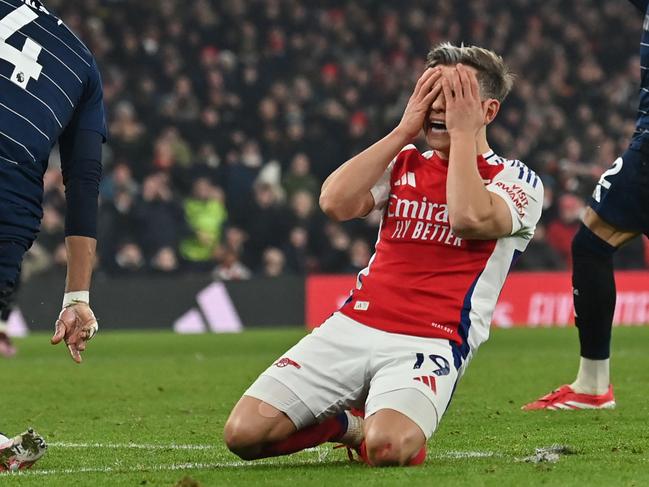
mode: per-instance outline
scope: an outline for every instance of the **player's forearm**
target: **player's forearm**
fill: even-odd
[[[90,287],[93,268],[95,260],[96,244],[96,239],[88,237],[76,236],[68,236],[65,240],[68,261],[65,292],[89,291]]]
[[[347,161],[330,175],[323,184],[320,197],[320,205],[325,213],[338,219],[347,219],[362,216],[363,211],[369,211],[363,205],[371,189],[381,177],[392,160],[409,141],[399,130],[394,130],[371,146]]]
[[[451,139],[449,159],[449,167],[447,181],[447,202],[450,221],[453,233],[461,237],[470,237],[491,217],[493,212],[491,195],[484,185],[476,164],[477,152],[474,135],[470,133],[451,134]]]

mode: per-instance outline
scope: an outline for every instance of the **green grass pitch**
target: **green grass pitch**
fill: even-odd
[[[74,365],[63,349],[49,346],[47,336],[39,334],[18,342],[21,351],[15,359],[1,361],[0,431],[13,435],[30,425],[46,437],[51,446],[46,456],[30,471],[20,474],[0,474],[1,486],[172,486],[187,475],[204,486],[270,485],[283,486],[329,485],[352,486],[435,485],[497,486],[544,485],[576,486],[649,485],[649,373],[649,328],[627,328],[614,330],[613,376],[619,408],[613,411],[590,411],[523,413],[520,405],[573,378],[577,364],[577,342],[574,328],[495,330],[469,368],[436,435],[429,441],[429,458],[422,468],[371,469],[348,461],[343,450],[332,450],[329,445],[295,455],[252,463],[239,462],[221,443],[221,431],[228,412],[246,387],[268,364],[304,334],[299,330],[250,331],[239,335],[178,336],[161,332],[103,333],[92,343],[81,366]],[[555,444],[570,446],[574,454],[562,455],[557,463],[532,464],[519,461],[537,448]]]

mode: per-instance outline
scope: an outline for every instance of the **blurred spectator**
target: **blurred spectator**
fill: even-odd
[[[38,242],[34,242],[25,255],[24,259],[21,266],[21,273],[20,278],[22,282],[29,280],[32,276],[51,269],[53,264],[53,256],[42,246]]]
[[[228,281],[229,280],[242,280],[249,279],[252,274],[248,268],[240,261],[239,256],[234,250],[226,249],[223,254],[220,263],[212,274],[215,279]]]
[[[262,262],[263,262],[262,273],[263,277],[277,277],[283,275],[285,271],[285,257],[281,250],[274,247],[269,247],[264,252]]]
[[[344,272],[349,266],[349,259],[348,250],[350,246],[350,237],[340,224],[333,222],[328,222],[325,228],[325,232],[328,246],[321,260],[321,270],[328,273]]]
[[[579,229],[580,223],[580,219],[585,207],[583,201],[576,196],[571,194],[564,194],[559,199],[558,219],[551,222],[548,226],[547,235],[548,243],[561,257],[564,263],[563,267],[571,267],[571,251],[572,239]]]
[[[556,270],[564,268],[565,264],[564,257],[557,252],[547,241],[546,235],[547,231],[543,223],[537,224],[535,233],[527,248],[515,263],[514,270],[538,271],[545,270]]]
[[[124,267],[118,261],[117,255],[125,244],[131,244],[136,246],[138,232],[137,223],[133,213],[135,204],[134,197],[129,191],[120,190],[115,193],[114,200],[103,204],[100,209],[98,224],[98,254],[101,267],[108,272],[119,271]]]
[[[370,247],[365,240],[356,238],[351,244],[349,250],[349,265],[346,272],[357,273],[359,272],[368,266],[371,255]]]
[[[135,195],[138,191],[138,185],[133,177],[131,168],[126,163],[118,163],[109,174],[104,175],[100,184],[100,196],[105,201],[114,201],[115,193],[120,191]]]
[[[175,249],[171,247],[162,247],[156,252],[150,260],[150,268],[154,271],[165,273],[171,273],[179,270],[179,264]]]
[[[181,207],[175,200],[169,184],[169,176],[163,173],[156,173],[147,177],[143,182],[141,197],[133,211],[138,230],[138,237],[144,257],[147,262],[152,262],[152,267],[158,270],[170,269],[168,270],[177,270],[177,258],[175,249],[178,248],[179,238],[185,231],[183,211]]]
[[[259,267],[262,253],[268,247],[279,247],[284,242],[288,232],[291,218],[290,214],[279,200],[276,189],[272,185],[261,182],[254,185],[254,200],[248,212],[244,226],[249,236],[246,245],[245,253],[246,257],[245,261],[249,267],[255,269]]]
[[[190,235],[181,241],[180,248],[182,257],[189,263],[191,268],[195,270],[208,270],[213,264],[216,251],[221,239],[222,228],[227,218],[227,211],[224,204],[224,196],[221,189],[214,186],[206,178],[199,178],[194,183],[191,197],[185,200],[184,205],[185,219],[189,228]]]
[[[64,217],[50,204],[43,205],[43,217],[41,223],[41,228],[38,240],[39,244],[52,255],[56,255],[60,253],[61,247],[65,253],[64,235]]]
[[[319,196],[321,183],[310,173],[310,163],[307,155],[303,153],[298,153],[293,157],[290,168],[290,172],[284,177],[283,186],[289,200],[298,191],[305,191],[312,194],[316,198]]]
[[[112,121],[109,126],[110,142],[112,148],[122,161],[131,161],[131,164],[136,164],[140,167],[138,173],[141,175],[143,170],[147,169],[142,163],[150,158],[150,149],[151,145],[150,134],[148,134],[143,124],[138,120],[134,106],[129,101],[123,100],[116,103]],[[115,168],[113,178],[117,179],[116,184],[120,185],[133,184],[130,180],[130,174],[115,174],[118,168]],[[112,196],[114,190],[110,188],[110,196]],[[128,164],[121,164],[128,168]],[[103,186],[107,183],[104,181]]]
[[[115,259],[115,262],[120,272],[134,272],[142,269],[145,263],[142,253],[138,245],[133,242],[126,242],[118,248]]]
[[[309,236],[307,231],[304,227],[296,226],[290,230],[288,241],[283,248],[286,259],[287,268],[290,272],[298,274],[305,274],[313,266],[308,252]]]

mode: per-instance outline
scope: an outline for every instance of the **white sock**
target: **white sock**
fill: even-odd
[[[6,321],[2,320],[0,320],[0,333],[4,333],[7,334],[8,328],[8,324]]]
[[[577,379],[571,384],[571,388],[577,393],[600,395],[606,393],[610,383],[610,359],[598,360],[593,360],[581,357]]]

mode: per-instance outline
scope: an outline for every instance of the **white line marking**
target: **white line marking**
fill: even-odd
[[[246,465],[250,466],[252,464],[241,461],[239,462],[198,463],[173,464],[169,465],[157,465],[134,467],[88,467],[73,469],[30,470],[22,471],[13,475],[24,476],[40,476],[63,475],[86,473],[128,473],[154,471],[171,471],[193,469],[209,469],[233,467],[237,467]],[[267,464],[271,462],[263,462]]]
[[[266,459],[253,462],[238,461],[205,463],[188,463],[178,464],[125,467],[88,467],[69,469],[29,470],[21,471],[13,475],[31,477],[59,475],[69,475],[87,473],[125,473],[148,472],[160,472],[169,471],[246,467],[253,467],[257,465],[289,465],[286,461],[281,462],[273,459]],[[485,458],[503,455],[498,453],[486,451],[448,451],[428,456],[432,459],[456,459]],[[299,465],[320,463],[322,459],[313,460],[300,460],[292,465]],[[202,447],[206,445],[170,445],[174,446]],[[158,448],[168,448],[168,445],[152,445]],[[320,449],[314,448],[309,451]],[[143,447],[147,445],[139,445]]]
[[[169,444],[165,445],[159,444],[147,444],[125,443],[79,443],[57,442],[51,442],[47,444],[51,447],[77,449],[87,449],[91,448],[104,449],[137,449],[160,450],[170,449],[171,450],[210,450],[218,447],[215,445],[185,444]]]
[[[239,461],[204,463],[194,462],[179,464],[156,464],[147,466],[143,465],[133,466],[113,466],[39,470],[25,470],[12,474],[18,476],[34,477],[60,475],[69,475],[89,473],[123,473],[156,472],[187,470],[247,467],[253,467],[257,465],[287,465],[291,463],[274,459],[264,459],[253,462]],[[78,443],[52,442],[49,446],[59,448],[68,448],[141,449],[151,449],[204,450],[220,448],[216,445],[168,444],[169,445],[153,444],[119,443]],[[489,451],[447,451],[445,452],[434,452],[427,457],[431,459],[461,459],[486,458],[505,455],[501,453]],[[300,459],[292,465],[321,463],[328,455],[321,456],[322,451],[330,452],[330,448],[322,447],[314,447],[303,451],[318,452],[318,458],[311,460]]]
[[[446,459],[455,459],[478,458],[487,458],[497,456],[501,456],[502,454],[489,451],[450,451],[446,452],[441,452],[437,454],[435,453],[429,455],[429,458]]]
[[[202,444],[159,444],[117,443],[86,443],[64,442],[49,442],[48,446],[55,448],[80,449],[134,449],[157,450],[212,450],[222,448],[218,445]],[[428,458],[444,458],[448,459],[459,458],[483,458],[503,455],[502,454],[490,451],[447,451],[443,452],[431,452]],[[308,452],[316,452],[318,453],[327,452],[331,449],[325,446],[320,446],[305,449],[301,451]]]

